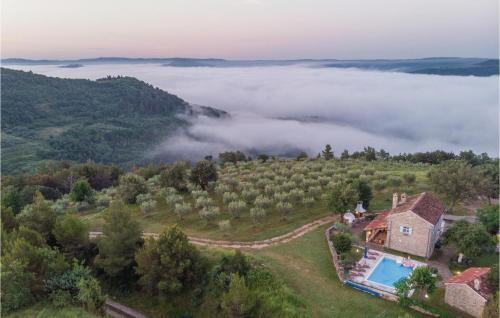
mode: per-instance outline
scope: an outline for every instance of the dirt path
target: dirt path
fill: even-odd
[[[108,316],[114,318],[147,318],[147,316],[131,308],[110,299],[107,299],[105,303],[105,311],[107,315]]]
[[[259,249],[288,242],[294,239],[298,238],[320,226],[336,221],[339,217],[332,215],[313,221],[285,234],[264,240],[243,242],[239,241],[214,240],[188,236],[191,243],[202,246],[214,247],[231,248],[240,249],[238,248]],[[90,232],[88,237],[93,238],[101,236],[103,232]],[[152,237],[157,238],[159,234],[144,232],[143,237]]]

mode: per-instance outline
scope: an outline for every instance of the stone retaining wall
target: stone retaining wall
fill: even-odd
[[[344,283],[345,283],[346,279],[343,266],[340,263],[340,258],[333,244],[330,239],[331,234],[334,229],[334,228],[333,224],[332,226],[328,228],[325,230],[325,234],[327,242],[331,255],[333,264],[334,264],[336,271],[340,281]]]

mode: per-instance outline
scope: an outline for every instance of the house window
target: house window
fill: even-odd
[[[412,228],[410,227],[405,226],[401,226],[400,228],[400,232],[406,235],[410,235],[412,232]]]

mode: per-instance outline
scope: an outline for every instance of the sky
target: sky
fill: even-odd
[[[107,56],[146,57],[183,57],[245,59],[286,59],[309,58],[365,59],[376,58],[411,58],[445,56],[466,57],[498,57],[499,37],[498,31],[499,9],[497,0],[167,0],[1,0],[2,33],[1,58],[16,57],[39,59],[70,58],[85,58]]]

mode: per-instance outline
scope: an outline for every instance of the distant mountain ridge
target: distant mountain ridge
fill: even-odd
[[[132,77],[107,77],[95,81],[79,79],[65,79],[49,77],[29,72],[18,71],[2,68],[1,112],[2,118],[2,171],[11,173],[33,168],[41,161],[53,159],[79,161],[93,160],[104,163],[115,163],[123,165],[139,163],[146,151],[180,129],[189,126],[189,119],[201,115],[212,117],[228,116],[226,112],[209,107],[192,105],[178,97]]]
[[[311,67],[330,68],[355,68],[371,70],[390,71],[418,74],[451,75],[460,76],[490,76],[499,74],[499,59],[477,58],[439,57],[415,59],[394,59],[350,60],[326,59],[302,59],[280,60],[231,60],[211,58],[206,59],[198,58],[137,58],[115,57],[101,57],[99,58],[64,60],[35,60],[16,58],[9,58],[1,60],[4,65],[77,65],[82,66],[96,64],[156,64],[167,67],[241,67],[303,65]]]

